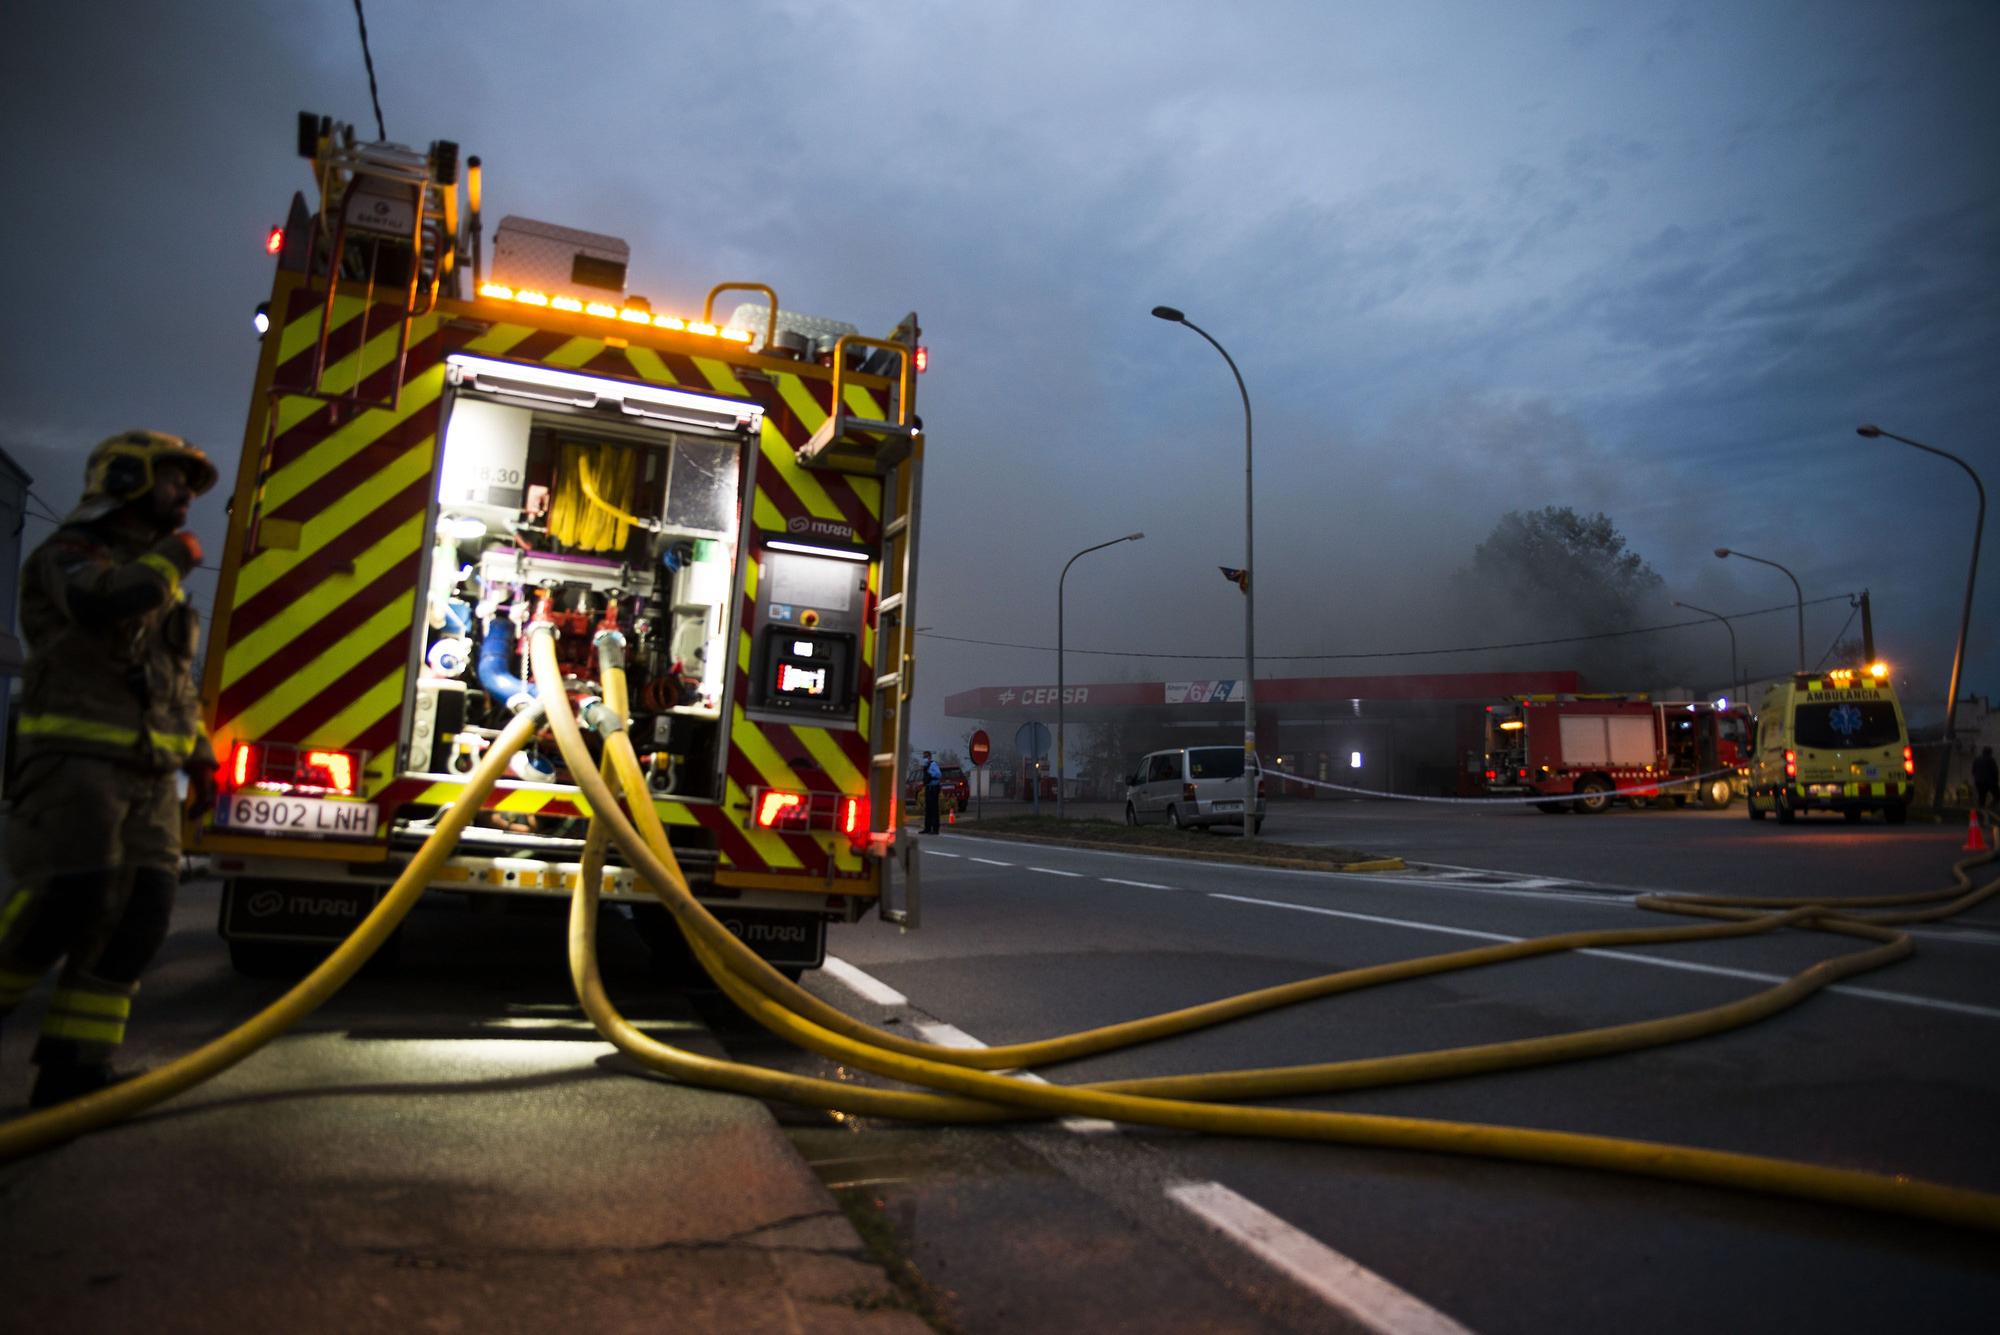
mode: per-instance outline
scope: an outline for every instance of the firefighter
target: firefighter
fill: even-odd
[[[216,483],[217,471],[201,451],[171,434],[137,430],[111,437],[90,453],[81,503],[23,565],[19,616],[28,650],[17,724],[17,762],[4,842],[10,889],[0,910],[0,1018],[10,1012],[51,967],[62,964],[33,1055],[38,1071],[29,1102],[39,1108],[84,1095],[127,1077],[112,1069],[140,976],[164,940],[178,880],[183,809],[176,775],[187,775],[189,810],[197,816],[214,804],[215,757],[201,725],[192,667],[201,628],[181,581],[201,560],[200,543],[183,529],[190,503]]]

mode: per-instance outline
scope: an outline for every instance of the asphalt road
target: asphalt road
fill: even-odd
[[[2000,1251],[1988,1236],[1893,1217],[1645,1179],[1437,1155],[1090,1128],[916,1130],[792,1116],[794,1139],[852,1211],[894,1238],[949,1325],[967,1332],[1062,1329],[1622,1331],[1988,1329],[2000,1298]],[[1318,973],[1516,937],[1666,921],[1631,906],[1632,891],[1869,895],[1949,886],[1962,829],[1814,821],[1787,830],[1731,813],[1620,811],[1596,818],[1363,802],[1279,806],[1266,833],[1408,856],[1409,872],[1341,877],[984,840],[968,822],[927,845],[923,928],[899,937],[870,922],[837,930],[830,949],[848,967],[811,975],[814,988],[859,1015],[960,1041],[1014,1042],[1121,1020]],[[1691,1043],[1575,1064],[1300,1101],[1301,1105],[1576,1131],[1773,1155],[2000,1191],[1990,1112],[2000,1098],[2000,910],[1985,905],[1957,921],[1919,928],[1914,958],[1840,986],[1757,1026]],[[1675,1013],[1735,999],[1853,943],[1796,930],[1747,940],[1552,957],[1360,992],[1047,1072],[1061,1082],[1285,1064],[1445,1048]],[[732,1051],[791,1061],[771,1043],[718,1019]]]

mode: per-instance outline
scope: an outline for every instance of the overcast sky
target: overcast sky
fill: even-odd
[[[1467,644],[1439,592],[1504,511],[1562,504],[1606,513],[1677,598],[1728,614],[1783,607],[1736,625],[1749,673],[1786,671],[1795,652],[1791,586],[1777,570],[1711,556],[1723,544],[1788,565],[1811,600],[1871,590],[1878,649],[1895,663],[1917,720],[1940,718],[1973,534],[1972,482],[1949,461],[1853,433],[1865,421],[1957,453],[2000,487],[2000,4],[1974,3],[1011,3],[368,3],[369,32],[388,137],[415,145],[451,138],[486,162],[486,208],[623,236],[632,245],[631,290],[684,313],[718,280],[769,282],[785,306],[885,332],[914,307],[933,355],[919,400],[927,428],[917,744],[952,744],[967,724],[942,718],[943,696],[971,686],[1054,681],[1057,575],[1075,551],[1137,529],[1149,536],[1079,560],[1067,582],[1069,681],[1239,676],[1243,598],[1215,569],[1244,564],[1243,413],[1226,365],[1198,336],[1148,317],[1154,304],[1178,305],[1232,352],[1254,401],[1259,676],[1480,670],[1484,655],[1307,659],[1284,655],[1388,655]],[[0,441],[57,511],[73,501],[89,446],[133,424],[181,432],[235,463],[256,356],[249,316],[270,285],[261,239],[309,177],[294,151],[294,113],[307,108],[374,129],[351,0],[13,4],[0,66],[6,211],[0,225]],[[1991,541],[1963,689],[2000,697],[2000,573]],[[1808,659],[1856,629],[1835,600],[1807,608]],[[1712,622],[1670,635],[1723,680],[1728,640]],[[220,547],[220,496],[197,503],[197,526]]]

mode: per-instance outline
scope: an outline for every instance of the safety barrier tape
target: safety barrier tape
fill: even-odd
[[[1263,776],[1331,791],[1398,801],[1438,804],[1471,805],[1539,804],[1552,802],[1583,801],[1605,796],[1616,798],[1647,795],[1734,774],[1735,770],[1726,768],[1634,786],[1617,788],[1608,794],[1592,792],[1557,795],[1450,797],[1398,793],[1337,784],[1308,778],[1278,768],[1263,766]]]

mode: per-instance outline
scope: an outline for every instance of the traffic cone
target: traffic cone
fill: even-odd
[[[947,824],[955,825],[956,821],[956,806],[953,804],[947,808]]]
[[[1988,851],[1989,847],[1982,830],[1978,810],[1969,811],[1969,822],[1967,838],[1961,851],[1974,852]]]

